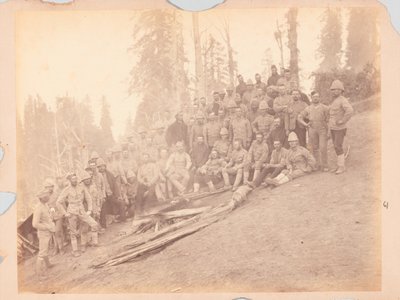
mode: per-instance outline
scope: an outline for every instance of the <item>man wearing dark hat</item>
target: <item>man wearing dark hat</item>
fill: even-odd
[[[247,89],[246,83],[244,81],[243,76],[239,74],[237,77],[238,81],[238,85],[236,87],[235,92],[240,94],[241,98],[242,97],[244,93]]]
[[[188,130],[187,126],[184,122],[183,120],[183,116],[182,112],[178,112],[175,116],[176,121],[169,126],[166,133],[166,140],[169,147],[170,147],[176,144],[176,142],[181,141],[187,146],[188,146]]]
[[[276,86],[278,81],[280,77],[280,75],[278,73],[276,65],[272,65],[271,68],[271,76],[268,78],[267,83],[268,86]]]
[[[218,114],[218,110],[221,108],[223,108],[223,106],[222,102],[220,98],[219,92],[215,91],[213,93],[213,102],[208,106],[207,113],[209,114],[212,112],[214,112],[214,114]]]
[[[255,76],[255,83],[254,87],[256,90],[259,89],[263,91],[264,94],[266,90],[266,85],[265,83],[261,81],[261,75],[258,73],[256,73]]]

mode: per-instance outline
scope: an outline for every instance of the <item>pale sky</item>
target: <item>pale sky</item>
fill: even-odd
[[[82,100],[89,95],[97,124],[100,117],[100,102],[102,95],[106,96],[111,108],[111,116],[113,120],[113,132],[116,138],[124,133],[126,121],[129,115],[134,116],[140,95],[128,96],[129,73],[137,56],[126,49],[132,45],[132,34],[135,23],[135,11],[69,11],[43,12],[20,12],[17,18],[17,99],[20,109],[29,96],[39,94],[52,109],[55,103],[55,97],[67,94],[78,100]],[[287,10],[275,9],[241,10],[213,10],[200,13],[199,20],[203,38],[209,32],[220,38],[218,27],[222,29],[224,17],[229,21],[233,48],[237,53],[235,58],[238,63],[238,70],[245,78],[254,80],[254,73],[261,73],[263,68],[261,64],[266,49],[271,48],[272,58],[275,64],[280,65],[280,53],[273,34],[276,28],[276,19],[282,24],[287,20],[283,17]],[[311,82],[308,78],[311,72],[317,68],[318,64],[315,51],[319,44],[318,39],[322,9],[300,9],[298,17],[298,46],[300,53],[301,85],[306,93],[310,92]],[[192,21],[190,13],[183,12],[185,49],[188,60],[187,69],[193,76],[194,70],[194,55],[192,33]],[[286,46],[287,40],[285,35],[284,40],[284,54],[285,64],[288,65],[289,51]]]

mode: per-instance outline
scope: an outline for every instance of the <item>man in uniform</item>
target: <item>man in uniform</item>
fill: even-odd
[[[192,163],[189,155],[184,151],[184,147],[182,142],[176,142],[176,151],[170,155],[169,159],[168,159],[166,168],[169,179],[173,186],[177,189],[179,194],[182,195],[186,190],[188,182],[190,178],[189,171],[192,165]]]
[[[235,89],[233,85],[229,85],[226,87],[226,91],[227,93],[224,99],[223,103],[226,108],[230,100],[234,100],[235,98],[235,93],[236,95]]]
[[[36,268],[37,274],[39,281],[45,280],[47,278],[46,273],[46,269],[53,267],[49,260],[48,253],[48,249],[50,240],[52,236],[56,230],[49,211],[49,207],[47,204],[50,199],[49,190],[45,189],[40,192],[37,195],[39,202],[35,209],[33,214],[32,225],[37,231],[37,235],[39,240],[39,251],[36,264]]]
[[[168,151],[165,147],[160,149],[159,159],[157,163],[158,168],[160,173],[159,174],[159,179],[156,188],[156,194],[162,195],[165,199],[172,197],[172,187],[167,177],[168,176],[166,168],[168,159]],[[161,196],[159,197],[158,195],[158,198],[162,198]]]
[[[311,92],[312,104],[308,106],[300,113],[297,120],[307,128],[308,128],[309,142],[311,146],[312,152],[316,160],[318,165],[324,172],[328,171],[328,159],[327,146],[329,131],[328,125],[329,119],[329,107],[321,103],[320,102],[320,96],[316,91]],[[309,121],[308,123],[305,121],[306,117]]]
[[[252,100],[256,98],[256,90],[254,89],[254,85],[251,79],[249,79],[246,84],[247,89],[246,90],[243,94],[241,98],[242,99],[242,103],[249,107]]]
[[[268,137],[267,138],[267,142],[270,152],[275,147],[273,146],[275,141],[280,141],[282,146],[286,148],[288,148],[287,140],[287,136],[285,130],[279,117],[275,117],[273,122],[272,129]]]
[[[250,170],[254,171],[253,175],[253,179],[258,177],[262,168],[268,157],[268,153],[269,153],[267,144],[263,138],[263,134],[260,132],[256,132],[256,140],[252,144],[248,152],[244,166],[243,183],[247,185],[249,178]]]
[[[189,148],[191,153],[193,150],[193,145],[195,142],[198,136],[202,136],[204,132],[205,124],[205,119],[204,115],[198,114],[196,116],[196,122],[191,129],[189,135]]]
[[[235,114],[235,118],[232,119],[230,123],[230,136],[232,141],[235,140],[239,139],[243,141],[245,150],[246,148],[247,150],[250,146],[252,138],[252,130],[251,125],[248,119],[244,118],[242,114],[242,110],[240,108],[236,108]]]
[[[234,98],[235,104],[234,111],[237,107],[241,108],[243,117],[247,118],[248,112],[248,106],[243,103],[241,98],[240,95],[241,94],[236,93]]]
[[[220,139],[216,141],[214,145],[213,150],[216,150],[219,156],[220,157],[227,161],[229,161],[229,156],[228,158],[231,146],[230,148],[229,134],[228,131],[224,126],[220,131]]]
[[[205,144],[203,135],[199,135],[198,137],[197,135],[197,140],[194,145],[192,152],[192,160],[193,164],[192,167],[196,170],[202,166],[207,162],[209,155],[209,147]]]
[[[298,122],[298,116],[307,106],[306,102],[301,101],[301,95],[299,89],[294,89],[292,92],[292,101],[289,102],[286,117],[287,115],[287,120],[285,121],[286,129],[285,127],[286,132],[290,132],[294,131],[299,139],[299,145],[306,148],[306,129],[302,123]]]
[[[200,97],[198,112],[202,113],[205,117],[207,114],[207,102],[205,97]]]
[[[288,150],[282,147],[281,141],[277,140],[274,143],[274,150],[272,151],[271,156],[269,163],[265,164],[261,172],[258,176],[254,176],[254,180],[248,184],[250,187],[255,188],[259,186],[267,176],[269,178],[274,178],[282,172],[286,166],[287,156]]]
[[[329,107],[329,126],[331,134],[332,142],[334,146],[335,152],[337,156],[337,168],[332,169],[337,175],[343,173],[345,170],[345,155],[343,149],[343,144],[347,129],[347,123],[350,119],[353,113],[353,108],[349,102],[348,99],[343,96],[344,91],[344,87],[343,83],[339,80],[334,80],[330,88],[334,98],[332,102]]]
[[[226,115],[225,111],[222,109],[221,108],[218,112],[218,122],[222,129],[222,127],[225,127],[227,129],[229,129],[231,117],[228,115]]]
[[[209,114],[212,112],[214,112],[216,114],[218,114],[218,110],[223,107],[222,101],[221,101],[219,93],[216,91],[214,91],[213,94],[213,102],[209,104],[207,111],[208,115]]]
[[[194,191],[195,193],[199,192],[200,186],[203,183],[207,184],[210,192],[215,191],[215,184],[221,181],[222,177],[222,169],[226,166],[226,161],[222,158],[219,157],[218,153],[215,149],[211,151],[209,158],[205,164],[200,168],[198,170],[195,174],[194,179]]]
[[[250,110],[248,112],[247,117],[252,125],[252,123],[253,123],[259,114],[259,106],[260,102],[257,100],[253,99],[250,105]]]
[[[203,134],[204,134],[205,143],[211,150],[214,145],[217,140],[218,140],[221,127],[220,123],[217,121],[218,117],[213,113],[211,113],[208,117],[208,121],[205,125]]]
[[[268,86],[276,86],[278,81],[280,77],[279,73],[278,75],[277,67],[274,65],[272,65],[271,68],[271,76],[268,78],[267,83]]]
[[[289,69],[285,69],[284,72],[284,76],[278,79],[277,83],[278,87],[280,85],[284,85],[288,94],[290,94],[293,89],[297,88],[298,85],[295,79],[293,78]]]
[[[272,127],[274,119],[271,115],[267,113],[268,105],[265,101],[261,101],[260,103],[259,110],[259,116],[253,121],[252,126],[253,130],[257,133],[261,133],[263,136],[265,141],[266,141],[273,127]]]
[[[235,139],[233,143],[233,149],[228,164],[223,168],[222,173],[224,180],[225,186],[231,186],[229,176],[232,175],[235,177],[234,183],[232,189],[234,192],[238,188],[242,181],[243,177],[243,171],[245,160],[247,155],[247,151],[242,147],[242,141],[239,139]]]
[[[239,83],[238,84],[236,87],[235,92],[240,94],[241,98],[242,97],[244,93],[247,89],[246,83],[244,81],[243,76],[239,74],[237,77]]]
[[[288,182],[298,177],[306,175],[310,173],[316,169],[316,163],[315,159],[312,155],[306,148],[299,146],[299,142],[297,136],[293,131],[289,135],[288,140],[290,148],[288,151],[287,156],[286,166],[287,170],[283,170],[276,178],[272,179],[266,179],[265,182],[273,186],[277,186]]]
[[[58,196],[61,192],[60,188],[59,190],[54,190],[54,184],[53,179],[47,178],[44,183],[44,189],[48,191],[49,200],[47,204],[52,219],[55,224],[55,230],[54,234],[55,240],[56,252],[64,254],[64,248],[63,250],[64,242],[64,220],[62,212],[58,208],[56,204]]]
[[[145,208],[145,200],[148,199],[152,200],[156,199],[156,186],[159,179],[159,171],[158,167],[156,163],[150,160],[150,156],[146,153],[142,153],[142,164],[139,168],[137,177],[138,183],[136,198],[135,217],[143,215]]]
[[[289,126],[285,123],[287,123],[288,117],[288,107],[290,103],[292,100],[290,96],[291,95],[287,95],[287,90],[285,86],[286,85],[281,84],[278,88],[279,92],[279,96],[274,99],[273,108],[275,112],[276,117],[279,117],[285,129]]]
[[[183,121],[183,116],[182,112],[180,112],[175,115],[176,121],[169,126],[166,133],[166,140],[169,147],[170,147],[176,144],[176,142],[181,141],[183,142],[185,146],[188,146],[188,130],[187,126]]]
[[[78,184],[78,179],[75,173],[69,175],[67,179],[70,181],[70,186],[63,190],[58,199],[57,202],[58,207],[63,214],[68,219],[70,230],[71,240],[71,244],[74,256],[79,256],[80,254],[78,250],[77,237],[79,235],[78,228],[78,222],[86,223],[90,227],[92,235],[93,244],[95,247],[98,243],[97,231],[98,227],[97,222],[90,216],[92,212],[92,200],[90,195],[86,189],[81,185]],[[82,249],[86,246],[84,241],[81,240]],[[84,203],[85,201],[87,205],[87,211],[85,210]],[[67,206],[67,210],[65,210],[64,206]]]
[[[266,85],[265,83],[261,81],[261,75],[258,73],[256,73],[255,76],[255,86],[254,86],[256,90],[259,89],[261,89],[263,92],[264,94],[266,91]]]

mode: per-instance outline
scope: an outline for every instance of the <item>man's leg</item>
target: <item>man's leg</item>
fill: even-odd
[[[178,193],[183,193],[185,189],[185,187],[179,182],[180,176],[178,174],[174,173],[169,177],[170,181],[175,188],[180,192]]]
[[[89,227],[88,224],[84,223],[85,222],[80,222],[80,227],[81,245],[81,251],[84,252],[86,251],[86,248],[88,240]]]
[[[136,197],[135,214],[135,216],[139,216],[143,213],[144,205],[144,194],[148,189],[148,187],[140,183],[138,185]]]
[[[70,226],[70,231],[71,245],[73,253],[74,256],[78,256],[80,255],[78,251],[77,237],[79,233],[78,232],[78,218],[76,215],[72,215],[68,218],[69,228]]]
[[[344,155],[343,146],[344,138],[346,133],[346,129],[341,129],[343,130],[331,130],[331,132],[334,132],[335,138],[334,145],[335,151],[337,155],[337,163],[338,167],[335,173],[340,174],[344,172],[345,170],[345,159]]]
[[[251,186],[256,187],[260,186],[262,182],[268,174],[272,172],[273,170],[273,168],[264,168],[256,178],[255,176],[255,178],[251,184]]]
[[[102,228],[106,228],[107,226],[107,221],[106,217],[109,213],[110,215],[111,207],[111,197],[106,197],[106,198],[102,205],[100,213],[100,218],[99,222]]]
[[[47,266],[48,258],[48,252],[49,244],[51,237],[52,236],[50,232],[46,231],[38,231],[39,247],[39,251],[37,260],[36,265],[36,269],[38,278],[40,281],[46,279],[47,276],[46,271],[46,267],[51,267],[52,265]]]
[[[252,165],[249,161],[248,163],[245,163],[243,171],[243,183],[246,184],[248,183],[249,175],[251,167],[252,169]]]
[[[98,225],[96,221],[90,216],[86,214],[78,215],[82,225],[86,226],[86,228],[90,228],[91,245],[94,246],[98,246]],[[88,230],[87,230],[88,232],[90,231]]]
[[[237,170],[234,184],[232,190],[235,191],[241,183],[242,182],[243,174],[243,168],[241,168]]]
[[[294,131],[298,137],[299,141],[299,145],[306,148],[306,129],[304,128],[299,127],[297,123],[296,122],[296,127]]]
[[[323,171],[327,171],[328,169],[328,162],[327,143],[328,142],[327,135],[327,130],[325,129],[320,129],[319,132],[319,146],[321,158],[321,165],[323,169]]]
[[[63,224],[64,218],[62,217],[56,220],[55,221],[55,236],[58,249],[61,254],[65,253],[64,252],[63,248],[64,242],[64,231]]]
[[[319,167],[322,165],[320,159],[320,149],[319,147],[320,143],[319,138],[319,134],[318,130],[311,128],[309,128],[309,142],[311,147],[312,153],[317,163],[317,167]]]

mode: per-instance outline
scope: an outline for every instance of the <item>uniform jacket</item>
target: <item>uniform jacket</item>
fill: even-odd
[[[79,215],[83,214],[87,211],[84,206],[85,201],[87,205],[87,210],[92,211],[93,205],[91,196],[86,188],[81,184],[79,184],[74,187],[72,185],[67,187],[63,190],[58,198],[57,203],[58,207],[64,214],[67,212],[71,214]],[[63,208],[67,206],[67,211]]]
[[[169,147],[175,144],[179,141],[183,141],[187,146],[188,144],[188,130],[187,126],[184,122],[180,123],[176,121],[175,122],[171,124],[168,128],[166,132],[166,140]]]
[[[297,146],[296,150],[290,149],[288,150],[287,157],[287,167],[291,166],[293,170],[300,170],[304,172],[310,172],[314,170],[316,166],[316,161],[314,157],[312,155],[306,148],[299,146]]]
[[[230,135],[232,140],[237,139],[241,139],[244,147],[245,143],[250,143],[252,139],[252,130],[251,125],[248,119],[247,119],[243,117],[241,118],[235,118],[231,120],[230,125],[230,130],[231,135]]]
[[[55,227],[55,225],[53,221],[52,220],[49,210],[50,209],[47,203],[43,203],[39,201],[38,205],[36,206],[33,214],[32,225],[35,228],[39,231],[54,231]]]
[[[346,122],[347,123],[351,117],[354,111],[353,108],[346,97],[340,96],[333,100],[329,107],[329,116],[330,114],[329,122],[329,126],[331,130],[338,130],[345,129],[347,126]],[[336,122],[340,120],[344,123],[340,125]]]

